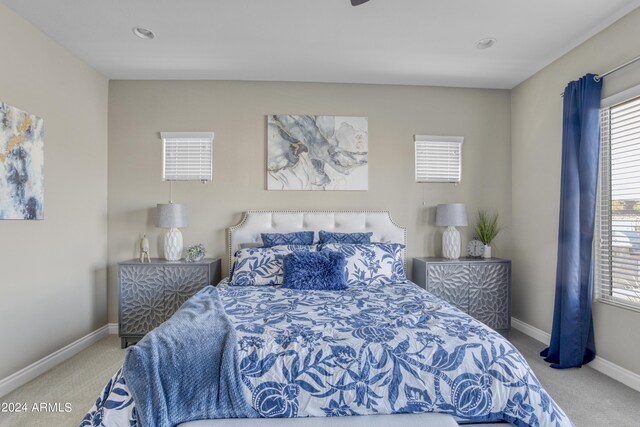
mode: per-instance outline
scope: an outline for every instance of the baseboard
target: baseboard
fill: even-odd
[[[511,320],[511,327],[529,336],[546,345],[550,344],[550,334],[544,331],[526,323],[516,318],[512,317]]]
[[[597,356],[594,360],[588,364],[588,366],[620,382],[637,391],[640,391],[640,375],[633,372],[611,362],[606,359]]]
[[[68,345],[41,359],[13,374],[1,380],[0,381],[0,397],[5,395],[32,380],[83,350],[105,337],[108,336],[110,329],[109,325],[105,325]]]
[[[114,335],[119,333],[119,324],[117,323],[110,323],[106,326],[108,326],[108,332],[110,335]]]
[[[597,356],[594,360],[586,365],[620,382],[637,391],[640,391],[640,375],[613,363],[601,357]],[[541,342],[547,346],[550,342],[550,334],[518,319],[512,317],[511,322],[511,326],[515,329]]]

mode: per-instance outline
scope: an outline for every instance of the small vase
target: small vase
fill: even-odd
[[[490,245],[484,245],[483,258],[491,258],[492,256],[492,249]]]
[[[186,261],[192,263],[194,262],[198,262],[204,259],[204,254],[196,255],[194,255],[192,256],[187,253],[186,257],[185,258]]]

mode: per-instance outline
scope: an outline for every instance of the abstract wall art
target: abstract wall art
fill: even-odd
[[[301,115],[268,115],[268,130],[267,189],[272,190],[368,190],[368,119],[364,117]]]
[[[4,103],[0,102],[0,219],[15,219],[36,220],[43,219],[44,197],[44,119]]]

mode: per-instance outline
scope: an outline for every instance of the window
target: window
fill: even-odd
[[[601,111],[601,152],[599,180],[599,198],[597,207],[594,262],[596,295],[600,300],[634,308],[640,309],[640,97],[636,97],[620,102],[618,97],[614,98],[617,102],[612,104],[611,100],[603,100]]]
[[[161,137],[163,141],[163,180],[172,181],[197,181],[206,182],[212,180],[212,170],[213,132],[161,132]]]
[[[417,183],[432,182],[437,182],[458,183],[461,179],[461,149],[464,138],[452,136],[437,136],[415,135],[415,178]]]

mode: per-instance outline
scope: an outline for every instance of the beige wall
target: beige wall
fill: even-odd
[[[105,324],[107,319],[106,302],[107,189],[107,117],[108,81],[0,3],[0,100],[44,118],[45,128],[45,196],[44,221],[0,221],[0,334],[3,344],[0,353],[0,380]]]
[[[213,256],[225,256],[225,229],[239,220],[241,212],[250,209],[389,209],[396,221],[408,228],[408,256],[438,255],[441,231],[434,227],[429,208],[444,202],[465,202],[472,220],[477,208],[498,209],[505,227],[510,225],[511,192],[510,112],[508,91],[417,87],[323,84],[190,81],[111,81],[109,94],[109,321],[117,322],[117,262],[137,256],[136,244],[143,231],[151,238],[152,256],[158,257],[161,231],[152,225],[150,211],[156,203],[168,201],[169,185],[161,181],[161,148],[160,131],[214,131],[214,182],[208,183],[174,183],[174,201],[188,205],[191,225],[183,230],[185,245],[202,242]],[[361,192],[288,192],[266,191],[266,116],[270,113],[318,114],[367,116],[369,120],[369,190]],[[413,134],[464,135],[462,184],[414,184]],[[509,229],[497,239],[496,255],[508,256]],[[463,230],[464,245],[471,234],[470,227]]]
[[[553,315],[559,208],[562,119],[562,99],[559,95],[569,81],[574,80],[589,72],[602,73],[640,54],[640,10],[637,10],[562,57],[515,88],[511,96],[512,142],[512,166],[513,174],[512,189],[513,209],[512,213],[513,277],[513,316],[544,331],[550,332]],[[600,303],[594,303],[594,314],[597,351],[600,357],[640,374],[640,313],[614,307]],[[640,63],[605,78],[604,97],[640,83]]]

